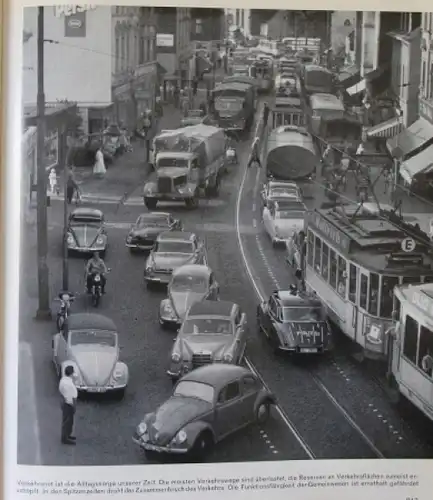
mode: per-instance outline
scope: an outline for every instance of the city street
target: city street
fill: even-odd
[[[237,148],[242,163],[223,179],[219,198],[201,201],[198,210],[190,211],[176,204],[160,204],[159,209],[171,211],[182,220],[185,230],[194,232],[204,239],[209,255],[209,262],[220,284],[221,298],[238,302],[247,313],[249,328],[246,362],[276,395],[279,405],[264,428],[252,427],[219,444],[208,458],[209,462],[322,458],[424,458],[433,456],[433,448],[422,442],[422,436],[400,417],[388,401],[379,385],[344,353],[337,352],[334,357],[302,365],[274,354],[257,331],[255,315],[258,302],[276,288],[285,288],[292,280],[292,274],[284,260],[283,252],[273,249],[261,226],[259,191],[263,175],[254,168],[245,172],[245,165],[249,150],[249,142],[244,142]],[[131,254],[125,246],[125,238],[130,226],[145,209],[140,201],[143,178],[141,174],[123,202],[118,204],[123,188],[119,183],[120,176],[113,175],[111,200],[101,190],[99,203],[93,203],[106,214],[109,241],[106,262],[112,271],[108,278],[107,292],[97,311],[112,318],[118,328],[121,348],[121,360],[127,363],[130,373],[130,382],[123,402],[89,398],[79,402],[76,419],[77,447],[66,447],[60,444],[60,410],[56,376],[51,361],[51,338],[55,330],[54,323],[37,323],[30,318],[36,310],[37,289],[36,270],[36,232],[29,227],[23,241],[23,275],[20,350],[20,381],[19,462],[49,465],[116,465],[146,463],[146,459],[132,442],[132,433],[144,414],[153,410],[171,394],[172,384],[166,373],[174,334],[160,329],[158,321],[159,303],[165,296],[163,291],[146,290],[142,276],[146,256]],[[61,285],[62,201],[53,200],[49,212],[49,232],[51,297],[55,297]],[[84,259],[74,257],[69,260],[71,290],[79,294],[72,311],[93,311],[89,298],[84,292]],[[317,206],[324,198],[318,182],[305,190],[307,206]]]

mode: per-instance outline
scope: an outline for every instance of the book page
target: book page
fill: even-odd
[[[351,4],[271,1],[269,7],[240,1],[205,4],[182,0],[171,4],[116,1],[93,4],[12,3],[8,12],[4,109],[4,174],[6,272],[4,300],[7,325],[5,343],[5,498],[153,498],[238,496],[309,499],[329,498],[422,500],[431,497],[433,394],[433,18],[430,5],[396,3],[378,6],[366,1]]]

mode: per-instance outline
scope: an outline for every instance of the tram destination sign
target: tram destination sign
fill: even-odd
[[[429,296],[421,291],[413,291],[411,299],[411,302],[420,309],[431,317],[433,317],[433,299]]]
[[[322,215],[316,212],[310,212],[308,216],[308,225],[313,229],[336,247],[341,250],[345,252],[349,252],[350,246],[350,238],[334,226],[328,221],[324,219]]]

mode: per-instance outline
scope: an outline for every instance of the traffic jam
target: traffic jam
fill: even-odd
[[[121,405],[135,423],[129,434],[127,460],[137,463],[171,461],[174,457],[197,461],[249,460],[268,439],[273,444],[256,459],[375,458],[431,458],[433,446],[418,437],[412,411],[427,425],[433,420],[433,263],[429,236],[389,207],[376,206],[362,155],[356,153],[363,140],[361,120],[348,110],[334,73],[323,65],[319,39],[288,38],[281,41],[258,38],[240,43],[227,39],[228,73],[214,85],[207,114],[195,113],[154,137],[150,158],[151,171],[142,188],[143,206],[123,236],[123,245],[110,245],[111,230],[104,210],[82,205],[72,209],[68,220],[67,247],[70,259],[79,261],[82,254],[103,261],[101,270],[87,278],[87,292],[91,298],[85,312],[80,312],[74,293],[62,293],[51,354],[57,377],[63,377],[67,366],[73,365],[77,390],[82,397],[109,398],[116,427],[122,428]],[[123,336],[105,304],[118,285],[113,275],[126,259],[133,259],[135,272],[127,280],[140,282],[135,311],[124,312],[131,321],[154,315],[142,326],[142,339],[136,334],[136,357],[122,355]],[[151,377],[164,385],[164,399],[140,414],[128,393],[143,350],[155,341],[158,363],[142,364],[139,373],[151,369]],[[358,179],[353,196],[344,191],[348,176]],[[257,432],[259,442],[252,451],[247,444]],[[253,140],[258,146],[258,161],[254,161]],[[219,238],[212,236],[212,227],[220,228]],[[404,404],[409,416],[399,407]]]

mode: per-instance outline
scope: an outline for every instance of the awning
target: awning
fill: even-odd
[[[349,71],[343,73],[338,76],[339,82],[339,86],[344,89],[347,89],[359,83],[362,79],[362,78],[359,71],[358,70],[355,74],[351,74]]]
[[[423,151],[404,162],[401,166],[400,170],[400,174],[404,179],[404,180],[410,184],[412,183],[414,177],[418,174],[423,173],[427,173],[433,169],[433,144]]]
[[[377,68],[371,71],[364,76],[364,78],[359,80],[360,81],[347,89],[347,93],[352,96],[365,90],[367,82],[371,82],[378,78],[385,72],[385,68]]]
[[[403,158],[424,144],[424,143],[433,138],[433,125],[423,118],[419,118],[416,122],[393,138],[388,139],[387,144],[388,151],[396,158]]]
[[[395,117],[386,121],[374,126],[370,128],[366,131],[367,138],[391,138],[395,136],[400,133],[403,127],[401,117]]]

